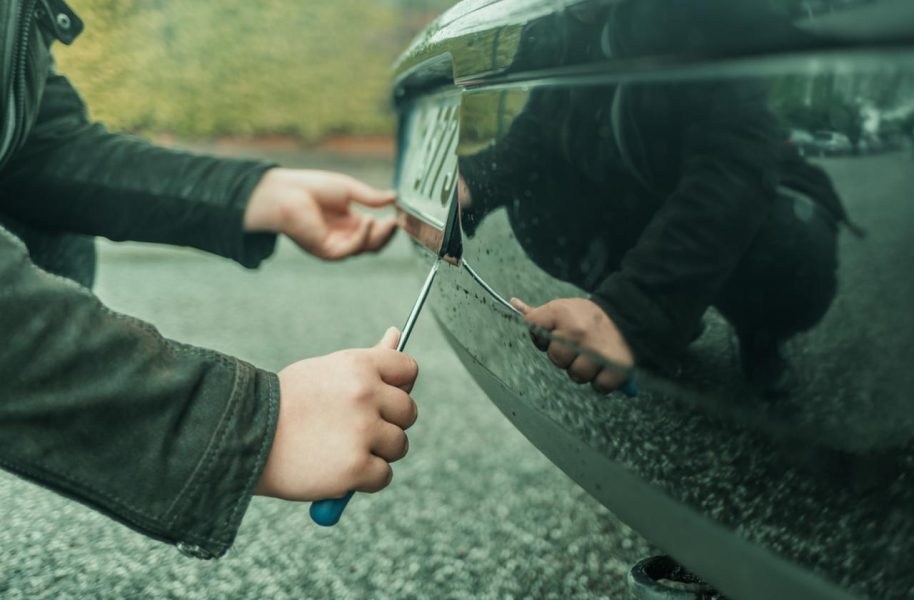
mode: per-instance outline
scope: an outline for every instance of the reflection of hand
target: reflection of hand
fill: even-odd
[[[395,232],[396,225],[393,217],[378,220],[352,209],[352,203],[377,208],[394,203],[394,193],[377,190],[349,176],[325,171],[274,168],[267,171],[253,192],[244,216],[244,230],[249,231],[268,231],[285,234],[306,251],[318,257],[329,260],[337,260],[369,251],[376,251],[383,247]]]
[[[409,448],[405,431],[416,421],[417,409],[409,394],[418,373],[418,367],[412,358],[395,350],[399,337],[398,331],[392,327],[374,348],[347,350],[295,363],[280,371],[280,404],[277,428],[266,466],[256,489],[257,494],[292,500],[314,500],[339,497],[351,490],[374,493],[390,484],[392,472],[389,464],[403,457]]]
[[[473,202],[469,187],[462,175],[458,173],[457,186],[457,197],[460,209],[471,209]]]
[[[527,322],[551,333],[557,337],[569,341],[606,359],[608,363],[627,368],[633,367],[634,357],[622,334],[606,313],[596,304],[589,300],[578,298],[557,299],[536,308],[531,307],[515,298],[511,300],[513,306],[523,313]],[[566,369],[570,378],[579,383],[589,383],[599,392],[606,393],[617,389],[625,383],[625,376],[618,371],[600,364],[587,356],[580,354],[567,345],[537,334],[534,330],[532,334],[534,342],[539,349],[546,352],[554,364],[561,368]]]

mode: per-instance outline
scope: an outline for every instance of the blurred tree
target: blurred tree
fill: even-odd
[[[181,0],[70,0],[86,23],[86,30],[72,47],[55,46],[60,71],[70,76],[87,99],[94,116],[118,129],[176,133],[181,136],[249,135],[271,133],[292,134],[311,141],[333,133],[383,134],[391,132],[392,120],[388,107],[390,64],[432,15],[426,4],[448,4],[440,0],[299,2],[291,0],[221,0],[217,2],[188,2]]]

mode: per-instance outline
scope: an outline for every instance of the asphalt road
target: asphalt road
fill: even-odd
[[[647,545],[541,456],[488,401],[456,359],[429,313],[422,317],[407,350],[420,361],[421,375],[413,394],[420,407],[420,419],[410,434],[411,454],[396,466],[393,485],[381,494],[356,496],[338,527],[323,530],[310,523],[306,507],[258,497],[251,505],[233,550],[222,560],[208,562],[185,558],[172,547],[148,540],[84,507],[7,474],[0,474],[0,500],[5,520],[0,532],[0,595],[4,598],[134,597],[153,598],[520,598],[626,598],[624,577],[631,563],[647,554]],[[193,251],[103,243],[97,292],[110,307],[151,321],[167,336],[234,354],[265,368],[276,369],[298,359],[347,347],[373,344],[388,325],[401,325],[419,287],[406,241],[402,236],[382,254],[328,265],[303,255],[287,243],[259,272],[249,272],[231,263]],[[376,160],[348,161],[290,154],[279,157],[287,164],[306,164],[346,170],[378,185],[389,186],[388,164]]]

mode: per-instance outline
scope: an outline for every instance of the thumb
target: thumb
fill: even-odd
[[[375,348],[395,350],[400,338],[400,331],[395,327],[389,327],[380,341],[375,346]]]
[[[534,309],[521,300],[517,298],[511,298],[510,302],[512,306],[522,313],[524,315],[526,315]]]

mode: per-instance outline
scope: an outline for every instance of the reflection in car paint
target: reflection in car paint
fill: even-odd
[[[397,81],[436,52],[449,53],[459,97],[458,186],[466,257],[475,271],[445,269],[431,306],[457,346],[511,393],[500,404],[508,418],[519,405],[543,419],[525,432],[542,448],[559,432],[584,441],[606,461],[580,466],[571,451],[550,450],[550,457],[610,508],[639,516],[599,473],[616,464],[769,554],[742,555],[755,574],[783,559],[861,596],[899,598],[914,586],[905,558],[914,548],[914,486],[907,474],[913,466],[914,412],[910,409],[914,324],[908,317],[914,292],[911,270],[914,183],[914,66],[907,9],[900,2],[828,3],[804,13],[795,2],[752,1],[680,3],[668,0],[570,2],[567,9],[518,20],[520,1],[512,1],[503,23],[493,3],[486,17],[408,52]],[[597,298],[635,346],[643,395],[633,402],[616,393],[605,398],[573,383],[530,343],[529,328],[479,283],[537,305],[564,298]],[[645,534],[708,568],[708,578],[740,591],[739,597],[764,597],[758,589],[732,576],[740,546],[710,544],[697,550],[673,531],[652,529],[650,514],[639,521]],[[758,383],[744,357],[746,341],[762,332],[774,338],[794,381],[779,391]],[[406,86],[399,102],[405,119],[424,95]],[[675,203],[685,210],[687,227],[655,218]],[[653,239],[672,244],[645,261],[643,242]],[[856,10],[879,16],[847,27]],[[747,324],[739,310],[763,315]],[[876,38],[881,46],[856,45]]]
[[[462,264],[477,284],[485,290],[492,298],[496,300],[498,304],[512,313],[518,316],[523,316],[522,313],[479,276],[465,259]]]

